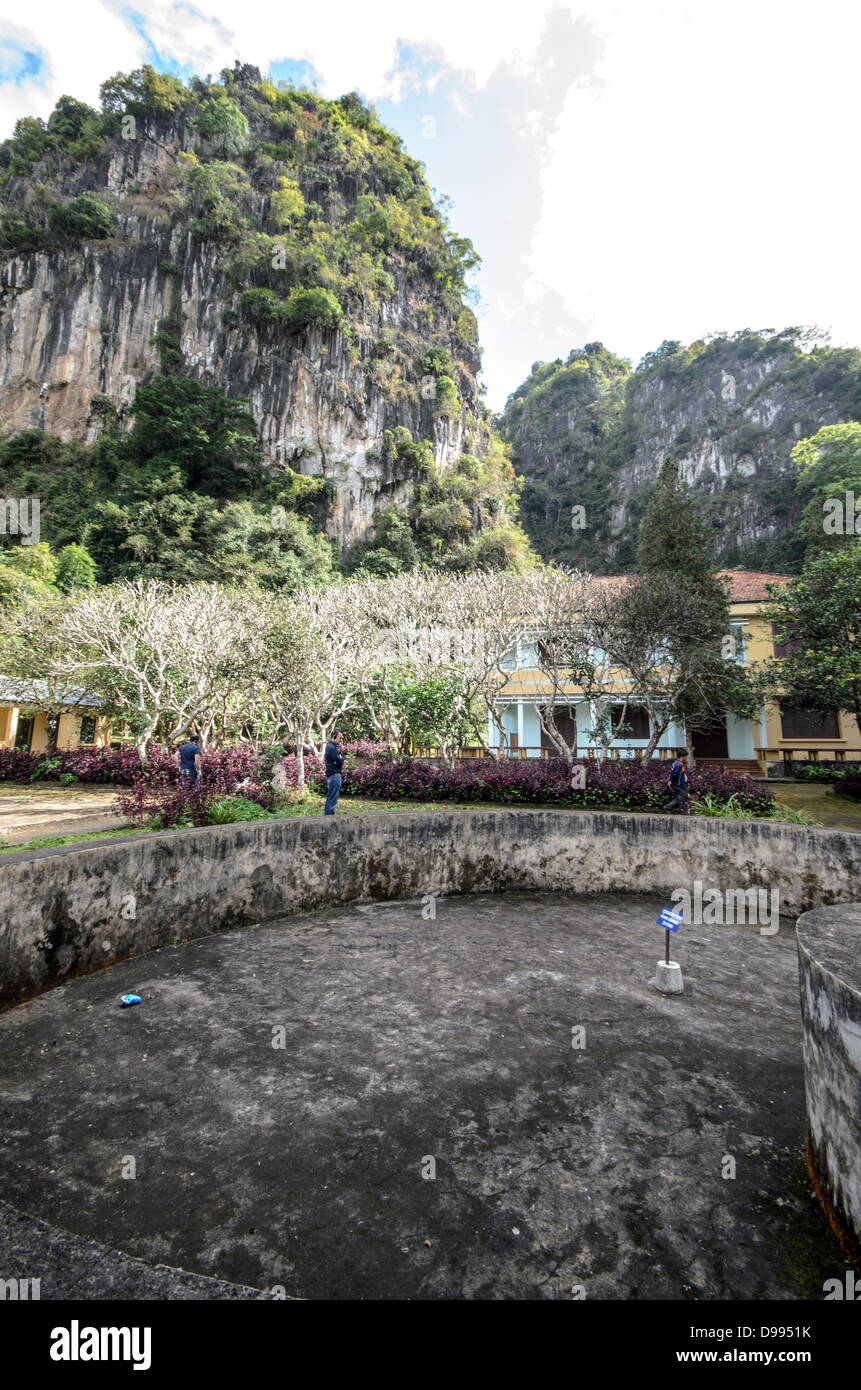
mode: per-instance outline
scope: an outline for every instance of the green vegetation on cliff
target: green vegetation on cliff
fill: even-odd
[[[689,345],[666,341],[634,369],[594,342],[551,363],[535,363],[529,378],[510,396],[498,424],[523,482],[522,518],[531,540],[544,557],[595,568],[601,573],[635,569],[640,523],[664,457],[670,452],[691,487],[721,564],[793,572],[800,569],[807,544],[817,533],[810,491],[818,486],[816,504],[821,518],[822,485],[837,485],[841,454],[834,437],[817,435],[822,428],[861,419],[861,351],[813,344],[801,330],[789,329],[777,334],[739,333]],[[810,455],[801,445],[812,436],[828,448],[829,468],[800,472]],[[848,464],[841,475],[848,488],[857,474]]]
[[[47,121],[20,118],[11,138],[0,144],[0,249],[13,250],[45,249],[112,235],[115,218],[129,210],[129,198],[119,195],[64,197],[69,169],[88,165],[95,169],[117,143],[137,139],[143,132],[168,128],[181,132],[184,143],[162,194],[167,215],[183,214],[196,238],[219,246],[228,280],[237,290],[268,290],[273,302],[288,309],[284,322],[295,331],[314,321],[295,311],[295,292],[324,291],[349,318],[360,317],[370,304],[395,294],[391,262],[398,261],[410,276],[430,275],[438,293],[437,311],[447,312],[464,343],[476,343],[475,317],[464,303],[467,273],[479,263],[471,242],[452,233],[443,211],[434,204],[422,167],[355,93],[330,102],[309,91],[263,80],[256,69],[238,64],[213,83],[194,77],[188,84],[146,66],[102,83],[100,112],[64,95]]]
[[[87,402],[89,444],[28,427],[0,444],[0,487],[10,497],[40,497],[42,535],[54,552],[71,545],[84,547],[100,583],[130,577],[254,580],[275,588],[325,581],[340,573],[340,556],[326,532],[337,487],[324,458],[300,472],[306,449],[289,440],[272,444],[266,461],[247,396],[266,414],[255,372],[261,362],[269,398],[281,391],[287,365],[312,353],[317,428],[321,406],[338,422],[348,408],[360,423],[373,418],[380,445],[361,439],[367,463],[381,473],[377,526],[370,541],[345,548],[344,567],[382,573],[419,564],[457,568],[526,562],[529,548],[515,522],[517,488],[513,471],[479,404],[477,331],[466,278],[479,261],[470,241],[453,233],[427,185],[423,167],[355,93],[330,102],[311,91],[265,81],[256,69],[238,64],[214,82],[193,78],[187,83],[146,66],[102,83],[100,111],[65,95],[46,122],[25,117],[0,147],[0,263],[23,257],[23,267],[5,276],[11,296],[25,294],[39,261],[62,286],[83,276],[90,255],[107,255],[105,283],[146,272],[160,308],[150,328],[160,354],[160,370],[135,381],[134,400],[97,396]],[[219,381],[183,348],[189,300],[209,356],[232,363]],[[126,329],[110,300],[102,305],[105,342]],[[25,393],[24,419],[39,420]],[[211,275],[210,290],[199,294],[201,274]],[[448,465],[436,462],[448,439]],[[48,345],[45,360],[67,346]]]

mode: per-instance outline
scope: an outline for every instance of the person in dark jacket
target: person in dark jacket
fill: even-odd
[[[192,737],[182,742],[177,748],[174,756],[179,772],[180,783],[192,787],[197,784],[201,766],[202,754],[200,746]]]
[[[677,750],[676,759],[673,763],[668,784],[671,790],[675,790],[676,796],[663,808],[667,811],[677,806],[681,814],[684,810],[689,793],[687,789],[688,783],[685,762],[686,750]]]
[[[342,783],[342,772],[344,761],[339,745],[341,734],[339,730],[335,730],[326,745],[324,759],[325,772],[328,790],[323,815],[334,815]]]

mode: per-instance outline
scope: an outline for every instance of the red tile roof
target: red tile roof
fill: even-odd
[[[769,596],[766,591],[766,584],[780,585],[791,582],[792,576],[787,575],[738,569],[718,570],[719,575],[730,580],[729,596],[730,602],[742,603],[747,602],[757,602],[767,600]],[[608,587],[620,587],[629,582],[632,576],[597,576],[595,582]]]
[[[791,582],[793,576],[739,569],[719,570],[720,575],[730,579],[730,602],[754,602],[766,600],[769,596],[766,591],[766,584],[781,585]]]

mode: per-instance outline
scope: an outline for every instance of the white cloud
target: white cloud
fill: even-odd
[[[689,341],[708,331],[817,322],[833,325],[835,339],[861,341],[861,293],[855,271],[859,199],[853,168],[857,124],[856,59],[861,28],[858,13],[827,0],[814,10],[793,0],[759,5],[727,0],[712,12],[673,1],[659,6],[595,5],[592,17],[605,46],[596,74],[601,86],[571,88],[542,172],[542,205],[528,257],[531,274],[616,351],[638,357],[667,337]]]
[[[64,91],[95,104],[100,83],[107,75],[146,62],[146,47],[132,20],[140,15],[147,36],[155,49],[202,74],[217,72],[237,57],[267,69],[270,63],[289,58],[311,62],[319,75],[322,94],[333,98],[359,86],[372,100],[398,96],[399,79],[393,72],[399,42],[438,50],[445,65],[470,75],[478,87],[483,86],[500,62],[506,59],[528,65],[541,35],[544,14],[552,7],[552,0],[537,0],[527,14],[519,3],[496,4],[491,0],[464,5],[461,0],[436,0],[433,6],[403,4],[401,0],[374,0],[374,4],[356,5],[353,0],[331,0],[325,5],[299,5],[277,8],[268,0],[202,0],[201,7],[171,0],[84,0],[41,0],[33,40],[46,53],[49,67],[47,82],[0,87],[0,120],[8,130],[20,114],[46,115]],[[0,19],[0,40],[9,27]]]

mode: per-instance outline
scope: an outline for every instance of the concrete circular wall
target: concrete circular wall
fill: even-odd
[[[820,1197],[853,1260],[861,1257],[861,904],[816,909],[802,914],[797,925],[806,1095],[809,1124],[809,1159]]]
[[[696,882],[723,890],[759,887],[778,890],[782,915],[858,897],[861,837],[850,833],[752,821],[516,808],[298,818],[139,836],[4,856],[0,881],[0,1005],[9,1005],[71,976],[157,947],[338,902],[523,889],[583,892],[635,891],[667,894]]]

